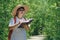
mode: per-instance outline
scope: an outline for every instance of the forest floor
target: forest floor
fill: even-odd
[[[31,36],[28,40],[43,40],[47,37],[44,35],[39,35],[35,36]]]

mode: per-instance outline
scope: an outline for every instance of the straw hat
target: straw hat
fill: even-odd
[[[13,9],[12,14],[14,16],[15,16],[18,8],[23,7],[24,7],[25,11],[25,14],[28,10],[28,6],[24,5],[18,5]]]

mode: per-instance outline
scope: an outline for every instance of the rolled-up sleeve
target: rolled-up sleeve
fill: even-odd
[[[14,25],[14,19],[12,17],[11,19],[8,26],[10,27]]]

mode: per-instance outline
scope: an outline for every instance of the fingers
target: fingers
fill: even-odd
[[[20,24],[22,24],[21,20],[19,23]]]

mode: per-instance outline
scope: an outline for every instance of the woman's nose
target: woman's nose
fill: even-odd
[[[20,12],[23,13],[23,11]]]

